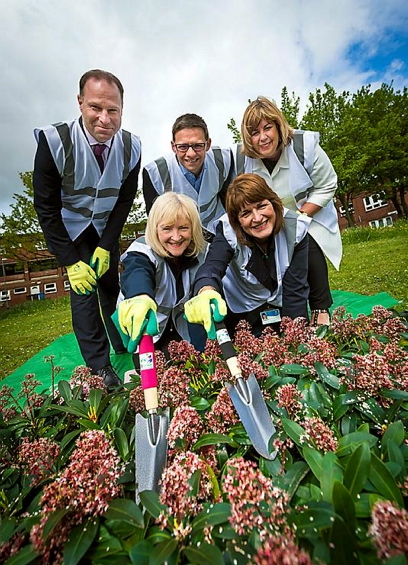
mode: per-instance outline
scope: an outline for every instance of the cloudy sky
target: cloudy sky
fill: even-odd
[[[206,119],[214,145],[229,146],[233,140],[226,125],[233,116],[239,124],[248,100],[262,94],[279,101],[283,86],[300,97],[304,109],[309,94],[328,83],[339,92],[346,90],[354,92],[367,83],[377,88],[384,82],[400,89],[408,85],[408,2],[402,0],[170,0],[0,0],[0,49],[2,68],[0,83],[2,101],[0,155],[0,212],[9,213],[13,194],[24,191],[18,173],[32,169],[35,144],[32,131],[35,127],[78,116],[76,97],[79,77],[93,67],[111,71],[122,80],[125,90],[123,127],[141,136],[144,164],[169,151],[171,127],[176,117],[187,112],[199,113]]]

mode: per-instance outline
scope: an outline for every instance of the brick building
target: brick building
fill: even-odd
[[[371,195],[361,195],[353,199],[353,203],[350,212],[353,214],[356,227],[370,227],[377,228],[392,225],[398,218],[397,212],[391,201],[382,199],[380,194],[373,194]],[[337,205],[340,229],[342,230],[349,227],[345,214],[345,210],[338,200]],[[405,200],[408,206],[408,194],[405,194]]]
[[[19,259],[10,259],[0,255],[1,266],[0,275],[0,309],[12,307],[29,300],[40,300],[58,298],[69,295],[70,287],[68,277],[64,268],[59,266],[54,256],[47,249],[36,251],[35,257],[19,249]],[[121,240],[121,254],[135,238],[130,238]],[[144,234],[141,232],[137,232],[136,237]]]

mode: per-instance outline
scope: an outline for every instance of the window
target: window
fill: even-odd
[[[387,205],[387,201],[382,200],[380,194],[373,194],[375,195],[368,196],[363,198],[363,201],[365,208],[366,211],[370,211]]]
[[[15,295],[21,294],[25,294],[27,291],[26,287],[18,287],[13,290],[13,291]]]
[[[70,286],[69,280],[65,280],[64,283],[64,289],[65,291],[69,291],[71,287]]]
[[[57,291],[57,284],[55,283],[47,283],[45,284],[44,285],[44,292],[45,294],[52,293],[56,293]]]
[[[370,227],[374,228],[378,228],[392,225],[393,223],[392,218],[388,216],[387,217],[376,220],[370,221]]]
[[[344,217],[346,216],[346,210],[344,206],[339,206],[338,210],[341,216]],[[353,205],[354,204],[350,203],[348,205],[348,212],[352,215],[354,214],[354,210]]]
[[[10,299],[10,291],[0,291],[0,302],[9,301]]]

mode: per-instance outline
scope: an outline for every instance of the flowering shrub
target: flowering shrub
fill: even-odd
[[[37,392],[40,384],[32,374],[26,376],[20,394],[3,385],[0,394],[0,562],[9,565],[35,564],[146,565],[178,564],[339,565],[408,564],[408,514],[406,510],[408,445],[407,428],[408,404],[408,334],[404,317],[377,306],[371,316],[350,317],[341,307],[334,312],[331,327],[310,328],[303,319],[284,319],[281,337],[268,328],[256,339],[245,323],[239,323],[234,340],[244,377],[255,374],[277,431],[270,445],[279,451],[275,461],[266,460],[257,454],[234,408],[224,383],[231,379],[217,342],[209,342],[201,355],[185,342],[170,344],[170,362],[157,353],[160,407],[170,409],[167,461],[160,483],[160,492],[144,491],[135,502],[135,414],[145,409],[138,375],[121,390],[109,395],[101,380],[84,367],[77,367],[69,382],[61,380],[51,391]],[[54,376],[58,370],[49,358]]]

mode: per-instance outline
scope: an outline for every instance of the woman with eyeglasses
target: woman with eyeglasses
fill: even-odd
[[[308,279],[310,287],[309,304],[311,312],[311,324],[317,325],[330,323],[329,309],[333,302],[329,287],[328,270],[325,256],[331,261],[335,268],[339,268],[342,255],[342,244],[338,222],[337,212],[333,200],[337,186],[337,175],[328,157],[319,144],[319,136],[317,132],[293,130],[282,113],[274,103],[265,97],[260,96],[248,105],[242,118],[241,131],[243,144],[236,152],[236,172],[255,173],[263,178],[279,196],[286,208],[307,216],[311,219],[308,233],[309,245],[309,266]]]
[[[120,279],[121,293],[124,299],[117,305],[117,322],[124,337],[124,343],[130,353],[134,353],[144,332],[155,337],[155,347],[168,355],[167,347],[170,341],[187,340],[200,350],[204,348],[207,336],[201,327],[189,324],[184,317],[184,303],[188,300],[193,279],[198,268],[204,259],[207,245],[203,237],[201,224],[196,203],[186,195],[168,192],[155,199],[146,224],[145,242],[135,240],[121,257],[123,269]]]
[[[270,326],[279,331],[281,318],[285,316],[292,318],[308,316],[307,303],[309,288],[307,281],[307,260],[308,250],[307,229],[311,219],[284,208],[280,199],[261,177],[255,174],[241,174],[234,179],[227,190],[226,203],[227,213],[218,222],[214,239],[210,246],[204,264],[198,269],[193,286],[194,297],[185,304],[185,315],[189,322],[203,324],[210,339],[215,337],[214,320],[219,321],[225,317],[225,325],[232,336],[239,320],[245,320],[251,325],[254,335],[259,336],[265,327]]]

